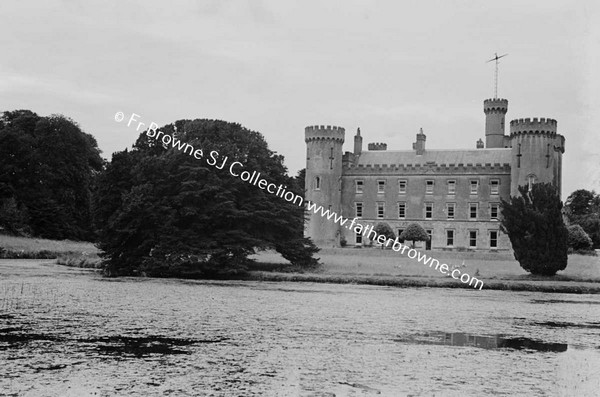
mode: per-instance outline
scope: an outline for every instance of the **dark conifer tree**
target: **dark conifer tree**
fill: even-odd
[[[527,186],[519,186],[520,196],[511,197],[509,202],[502,200],[501,207],[502,216],[501,225],[501,230],[508,235],[511,242],[515,258],[525,270],[533,274],[551,276],[567,267],[568,232],[563,221],[562,212],[562,203],[555,188],[550,184],[533,184],[533,185],[530,191]]]

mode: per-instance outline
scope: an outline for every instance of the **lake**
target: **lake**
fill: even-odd
[[[354,285],[220,281],[195,281],[171,279],[105,279],[92,271],[62,267],[45,260],[0,260],[0,395],[13,396],[337,396],[479,396],[483,395],[574,396],[598,395],[600,388],[600,295],[587,295],[457,289],[401,288]]]

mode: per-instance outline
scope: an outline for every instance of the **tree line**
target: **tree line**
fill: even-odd
[[[63,115],[40,116],[29,110],[3,112],[0,118],[0,232],[24,236],[93,241],[103,250],[106,274],[193,277],[223,277],[243,271],[251,261],[247,258],[258,250],[273,249],[294,264],[306,267],[317,266],[318,260],[313,256],[318,250],[310,239],[302,237],[306,214],[304,209],[248,184],[191,156],[181,156],[179,152],[141,133],[131,148],[113,154],[110,161],[103,160],[95,138],[81,130],[77,123]],[[563,204],[552,185],[534,184],[531,190],[524,186],[520,188],[521,195],[501,203],[502,229],[510,237],[515,257],[527,271],[538,274],[553,274],[566,267],[566,251],[588,252],[593,248],[600,248],[600,196],[593,191],[577,190]],[[235,159],[295,193],[304,196],[304,171],[290,177],[282,156],[270,150],[263,136],[238,124],[217,120],[182,120],[163,126],[160,130],[194,146],[208,148]],[[420,225],[411,225],[399,238],[414,241],[423,241],[429,238]],[[378,234],[394,235],[388,224],[377,225]]]

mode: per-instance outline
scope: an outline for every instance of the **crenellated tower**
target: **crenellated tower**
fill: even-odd
[[[510,125],[511,157],[511,197],[519,194],[518,185],[526,185],[534,183],[551,183],[556,186],[560,195],[562,184],[562,155],[565,149],[565,137],[557,133],[557,121],[549,118],[527,118],[511,120]]]
[[[485,134],[486,138],[485,148],[505,148],[505,118],[508,108],[508,99],[495,98],[493,99],[486,99],[484,102],[484,112],[486,116]]]
[[[345,129],[337,126],[307,126],[305,130],[305,140],[307,147],[307,157],[305,181],[305,200],[313,202],[327,210],[341,215],[342,152],[345,135]],[[339,225],[318,213],[311,212],[305,228],[305,236],[310,236],[319,247],[338,247],[340,238]]]

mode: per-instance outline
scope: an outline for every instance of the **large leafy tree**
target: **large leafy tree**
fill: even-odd
[[[567,267],[568,232],[563,221],[562,212],[562,203],[555,188],[550,184],[545,184],[533,184],[530,190],[525,186],[519,186],[520,196],[511,197],[510,201],[502,200],[501,207],[502,216],[501,230],[508,235],[511,242],[515,258],[520,264],[523,269],[533,274],[551,276]]]
[[[304,209],[260,188],[231,175],[229,165],[235,161],[241,162],[246,170],[260,172],[261,178],[294,191],[294,179],[288,176],[282,157],[271,151],[261,134],[248,130],[237,124],[211,120],[180,120],[159,129],[166,134],[174,134],[178,139],[203,150],[205,158],[197,159],[142,133],[131,151],[117,152],[103,174],[99,177],[95,205],[96,224],[99,228],[100,246],[105,253],[107,273],[111,275],[142,274],[154,276],[203,277],[219,277],[242,271],[248,262],[247,256],[257,250],[273,248],[294,263],[302,265],[315,265],[318,261],[312,256],[317,250],[310,240],[303,237]],[[206,163],[212,150],[219,153],[219,167],[226,156],[228,161],[222,170]]]
[[[570,223],[576,225],[580,225],[584,230],[592,239],[594,248],[600,248],[600,195],[594,192],[583,189],[579,189],[572,193],[567,199],[565,203],[565,213]]]
[[[0,120],[0,222],[0,226],[15,233],[28,234],[48,238],[93,239],[90,206],[94,177],[102,169],[102,161],[96,141],[90,134],[85,134],[73,120],[60,115],[41,117],[27,109],[2,113]]]
[[[399,239],[404,240],[412,241],[412,247],[414,249],[416,241],[429,241],[429,236],[424,228],[420,225],[416,223],[412,223],[407,226],[407,228],[400,234]]]

